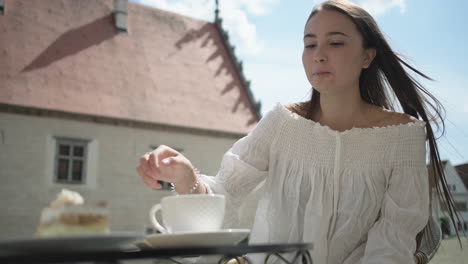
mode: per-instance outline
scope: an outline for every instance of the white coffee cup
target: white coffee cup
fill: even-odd
[[[162,198],[161,203],[154,205],[150,210],[149,216],[152,224],[158,231],[165,234],[170,233],[197,232],[219,231],[223,223],[225,211],[225,199],[224,195],[216,194],[192,194],[190,195],[184,195],[170,196]],[[161,209],[162,220],[163,224],[160,224],[157,219],[155,214]]]

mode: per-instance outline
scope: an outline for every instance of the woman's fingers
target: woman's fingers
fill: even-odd
[[[156,171],[160,173],[159,168],[159,160],[156,154],[152,153],[151,153],[148,158],[148,164],[151,170]]]
[[[160,189],[162,188],[161,184],[159,184],[157,180],[150,176],[143,170],[141,166],[137,166],[136,169],[144,183],[150,187],[154,189]]]
[[[159,169],[160,163],[160,161],[166,158],[179,155],[181,154],[167,146],[160,146],[155,150],[151,152],[148,158],[152,169]]]
[[[158,178],[160,173],[159,169],[152,170],[151,167],[149,160],[152,153],[153,152],[148,152],[146,153],[140,157],[140,163],[136,168],[136,169],[142,180],[145,184],[151,188],[156,189],[161,189],[162,185],[158,183]]]
[[[144,154],[144,155],[140,157],[139,163],[140,165],[144,165],[148,163],[149,154],[148,153]]]
[[[169,157],[164,159],[160,162],[162,166],[160,168],[161,171],[165,169],[166,168],[183,168],[188,163],[186,158],[184,156],[180,155],[172,157]]]
[[[167,167],[165,164],[161,167],[157,168],[155,164],[150,162],[152,158],[153,154],[149,155],[148,154],[149,158],[150,159],[146,160],[146,157],[142,157],[140,161],[140,163],[137,168],[137,170],[141,175],[145,175],[148,179],[150,179],[155,182],[159,180],[169,182],[173,182],[173,180],[175,173],[172,173],[173,169],[168,170],[166,169],[165,168],[164,172],[161,172],[162,167]]]
[[[163,181],[171,182],[176,184],[185,181],[190,178],[193,173],[193,169],[191,163],[182,155],[177,155],[179,156],[164,158],[166,159],[161,160],[160,168],[161,175],[164,175],[165,178],[161,177]]]
[[[188,179],[189,173],[193,171],[191,164],[183,155],[169,147],[165,146],[161,146],[154,150],[144,154],[140,159],[140,163],[137,170],[145,184],[153,188],[158,189],[162,187],[158,182],[158,180],[166,182],[179,182]]]
[[[142,171],[149,176],[154,178],[156,180],[160,173],[159,169],[152,169],[149,161],[150,155],[151,154],[147,153],[140,158],[140,162],[139,166]]]

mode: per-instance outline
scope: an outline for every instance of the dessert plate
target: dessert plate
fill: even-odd
[[[161,248],[174,247],[201,246],[235,245],[237,244],[247,237],[250,233],[250,229],[223,229],[223,230],[208,232],[189,232],[185,233],[163,234],[156,234],[147,236],[144,238],[145,246],[138,244],[139,247]]]
[[[49,251],[52,249],[57,252],[64,251],[73,251],[106,250],[130,248],[135,242],[143,239],[142,235],[136,233],[126,232],[120,232],[118,233],[113,233],[106,235],[91,235],[43,238],[26,238],[6,240],[0,240],[0,251],[3,252],[20,253]]]

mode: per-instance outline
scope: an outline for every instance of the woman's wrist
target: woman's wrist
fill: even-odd
[[[207,189],[200,177],[200,173],[198,169],[194,168],[193,167],[190,177],[192,179],[188,185],[187,181],[183,183],[172,183],[171,186],[172,191],[176,193],[177,194],[194,194],[207,193]]]

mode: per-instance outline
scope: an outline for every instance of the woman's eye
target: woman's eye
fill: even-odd
[[[313,44],[308,44],[310,45],[306,45],[305,48],[313,48],[317,45]]]
[[[329,44],[332,46],[341,46],[345,44],[342,42],[333,42]]]

